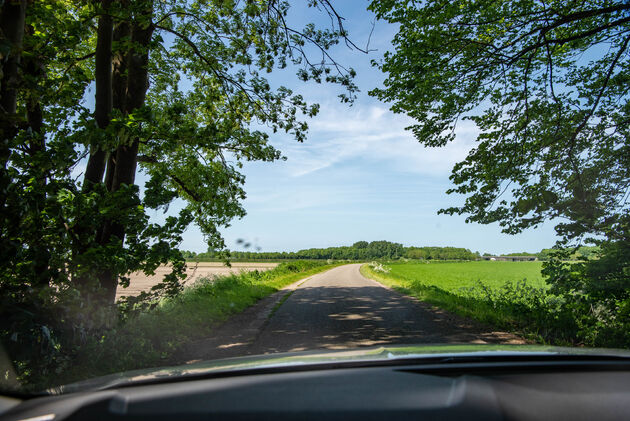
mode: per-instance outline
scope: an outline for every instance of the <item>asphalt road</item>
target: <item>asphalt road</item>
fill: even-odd
[[[525,343],[522,338],[505,332],[501,332],[467,319],[452,314],[403,295],[361,275],[360,264],[351,264],[338,267],[295,283],[284,290],[264,300],[231,319],[216,329],[214,337],[201,340],[191,345],[182,356],[184,360],[205,359],[294,351],[330,349],[342,349],[389,344],[485,343]]]
[[[299,286],[273,315],[253,344],[253,353],[259,353],[321,349],[339,349],[388,344],[503,342],[516,339],[480,327],[464,319],[433,308],[385,287],[374,281],[363,277],[359,271],[360,263],[338,267],[313,277]]]

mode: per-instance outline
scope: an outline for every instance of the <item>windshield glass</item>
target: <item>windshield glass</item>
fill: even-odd
[[[36,391],[131,370],[161,368],[225,358],[305,351],[364,350],[370,347],[431,345],[425,352],[436,352],[440,345],[560,346],[585,348],[630,348],[630,110],[628,99],[630,6],[621,1],[486,2],[482,1],[243,1],[169,0],[17,1],[0,1],[0,250],[0,382],[3,390]]]

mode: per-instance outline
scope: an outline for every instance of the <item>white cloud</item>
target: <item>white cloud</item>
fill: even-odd
[[[326,104],[319,115],[310,121],[310,132],[306,143],[298,143],[288,135],[272,135],[272,141],[288,158],[287,162],[265,163],[251,163],[246,166],[248,196],[244,204],[247,209],[268,212],[296,212],[333,209],[337,212],[360,204],[367,208],[399,202],[401,197],[418,197],[443,193],[449,183],[448,176],[454,164],[464,158],[472,146],[477,133],[476,127],[467,121],[459,126],[457,140],[444,148],[426,148],[418,143],[411,133],[403,128],[413,123],[407,116],[395,115],[383,106],[348,107],[340,104]],[[439,206],[432,202],[429,212],[434,212]]]
[[[413,123],[408,117],[394,114],[384,107],[378,106],[348,108],[339,104],[326,104],[319,115],[309,122],[310,128],[308,139],[304,144],[298,144],[288,138],[283,138],[278,146],[288,158],[285,166],[290,176],[299,177],[310,174],[343,162],[351,164],[355,162],[374,165],[386,165],[399,171],[425,175],[442,176],[449,173],[455,163],[464,159],[471,148],[478,132],[473,123],[466,121],[458,125],[456,140],[444,148],[427,148],[419,144],[410,131],[403,129]]]

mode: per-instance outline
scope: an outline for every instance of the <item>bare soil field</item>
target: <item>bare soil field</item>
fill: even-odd
[[[259,262],[233,262],[231,267],[227,267],[221,262],[189,262],[187,265],[187,277],[184,282],[184,285],[189,285],[199,278],[222,276],[243,271],[250,271],[257,270],[262,271],[271,269],[276,267],[279,263]],[[141,291],[146,291],[161,281],[166,274],[170,273],[171,269],[167,266],[160,266],[155,272],[154,276],[148,276],[141,272],[133,273],[130,277],[130,284],[128,288],[119,288],[117,289],[116,300],[123,296],[137,296]]]

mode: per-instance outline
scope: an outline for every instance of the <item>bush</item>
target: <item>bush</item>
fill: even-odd
[[[490,307],[491,311],[501,315],[503,319],[509,321],[502,326],[523,331],[532,334],[546,342],[550,342],[562,345],[575,342],[578,326],[571,313],[567,311],[565,298],[559,296],[551,295],[546,289],[533,287],[524,280],[516,283],[508,282],[501,288],[490,288],[480,282],[476,286],[466,289],[464,296],[484,303]]]
[[[564,298],[563,311],[571,315],[576,324],[576,341],[589,346],[630,348],[630,230],[627,224],[620,224],[620,229],[615,233],[616,239],[599,241],[596,254],[579,262],[571,264],[566,262],[566,252],[559,251],[552,254],[543,271],[552,287],[552,292]]]

